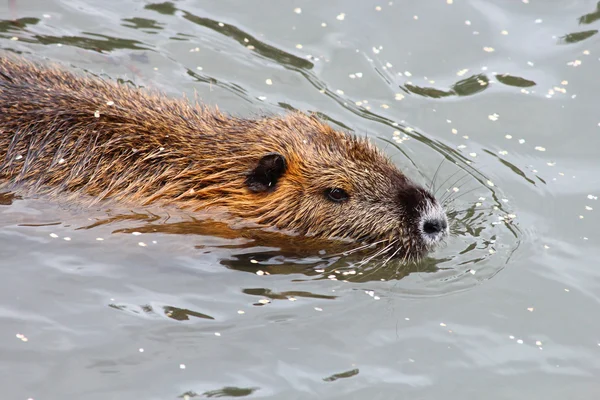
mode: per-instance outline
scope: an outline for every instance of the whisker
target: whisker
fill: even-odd
[[[463,182],[463,183],[457,186],[453,186],[456,187],[459,189],[470,183],[468,180],[467,182]]]
[[[380,249],[372,254],[371,256],[367,257],[359,262],[357,265],[358,268],[360,268],[373,259],[384,253],[390,249],[388,248],[392,247],[389,245],[385,247],[381,249]]]
[[[449,200],[454,201],[455,201],[474,191],[479,189],[481,188],[477,187],[465,192],[458,196]]]
[[[405,263],[407,259],[409,253],[407,252],[404,256],[402,260],[399,264],[397,268],[396,269],[395,273],[397,276],[401,267],[405,266]],[[417,267],[417,273],[418,271],[418,265]]]
[[[363,264],[367,263],[377,257],[388,252],[393,246],[397,241],[395,240],[371,256],[364,260]]]
[[[384,261],[382,267],[386,265],[392,258],[396,256],[401,249],[401,247],[399,247],[391,256]]]
[[[381,240],[376,242],[363,245],[357,247],[346,251],[334,254],[329,255],[329,257],[342,256],[347,256],[357,252],[366,248],[372,247],[384,242],[388,240],[389,239],[383,239]]]
[[[453,200],[453,196],[457,194],[461,188],[470,183],[469,181],[468,181],[456,187],[457,190],[449,190],[447,194],[440,199],[441,204],[447,204],[448,202]]]
[[[379,264],[368,272],[367,274],[364,274],[360,277],[363,279],[367,278],[375,274],[380,271],[383,267],[384,266],[383,263],[381,263]]]
[[[443,157],[442,160],[438,166],[436,170],[432,179],[430,187],[430,191],[435,191],[435,182],[436,180],[441,167],[446,159],[446,157]]]
[[[442,197],[441,201],[443,202],[445,197],[454,192],[451,190],[461,181],[466,178],[470,176],[468,173],[465,173],[462,177],[453,182],[452,184],[448,186],[447,193],[445,193]],[[469,182],[465,182],[465,184],[467,183]]]
[[[378,272],[387,265],[389,261],[393,258],[401,251],[406,249],[402,247],[397,248],[399,249],[394,250],[392,255],[368,272],[369,273],[361,275],[361,279],[365,279]],[[391,246],[387,246],[381,251],[377,253],[380,255],[386,252],[389,252],[389,247]],[[400,263],[402,264],[407,259],[408,255],[408,251],[404,256],[402,261]],[[398,268],[394,273],[397,274],[398,272]]]
[[[475,205],[475,208],[472,207],[459,210],[451,210],[447,212],[447,214],[452,215],[457,215],[463,213],[467,211],[484,211],[493,210],[493,208],[491,207],[481,208],[477,208]]]
[[[444,187],[445,184],[457,174],[464,170],[459,169],[448,177],[445,181],[441,183],[437,190],[434,192],[434,196],[436,196],[440,188]]]
[[[360,268],[373,259],[385,253],[391,249],[394,244],[399,240],[396,239],[390,243],[386,246],[380,250],[375,252],[372,256],[368,257],[360,262],[357,267]]]
[[[383,266],[384,266],[383,264],[379,264],[368,272],[368,273],[361,275],[361,279],[364,279],[369,277],[375,274],[379,271],[380,271]],[[382,254],[381,252],[377,255],[381,255]]]

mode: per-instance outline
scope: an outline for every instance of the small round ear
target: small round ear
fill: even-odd
[[[255,193],[268,192],[274,190],[279,179],[285,172],[287,166],[284,156],[278,153],[268,153],[260,159],[254,169],[248,173],[245,182],[249,190]]]

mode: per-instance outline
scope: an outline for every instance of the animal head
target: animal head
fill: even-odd
[[[448,235],[448,223],[446,214],[432,193],[409,179],[380,151],[368,141],[334,130],[317,119],[300,114],[294,114],[274,124],[269,120],[266,126],[258,125],[257,130],[263,130],[265,136],[260,142],[260,150],[248,165],[244,183],[247,193],[247,202],[252,205],[246,211],[259,223],[288,229],[304,235],[328,239],[343,239],[361,243],[376,245],[382,255],[407,260],[418,260]]]

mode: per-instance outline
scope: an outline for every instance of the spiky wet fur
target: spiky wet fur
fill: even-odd
[[[0,57],[0,184],[19,186],[50,195],[59,193],[86,194],[98,201],[107,199],[136,204],[171,204],[194,211],[215,207],[225,209],[233,217],[264,226],[271,226],[309,236],[371,242],[382,241],[378,249],[389,247],[383,254],[412,259],[420,257],[428,248],[420,239],[416,222],[433,197],[410,181],[381,153],[367,141],[333,129],[316,118],[300,113],[254,119],[237,118],[182,99],[170,99],[161,94],[111,82],[91,75],[75,75],[56,65],[38,65],[15,57]],[[287,169],[272,192],[254,193],[246,188],[245,179],[264,155],[275,151],[285,157]],[[334,186],[349,192],[350,200],[342,205],[325,199],[324,191]]]

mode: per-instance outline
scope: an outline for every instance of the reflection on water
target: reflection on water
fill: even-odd
[[[253,228],[230,222],[169,214],[134,212],[122,213],[112,212],[105,218],[96,218],[88,224],[74,228],[76,230],[92,230],[102,227],[119,226],[111,230],[114,235],[136,234],[155,235],[182,235],[195,237],[197,256],[216,254],[221,265],[233,270],[254,274],[277,275],[292,275],[294,281],[317,280],[327,279],[358,283],[378,281],[400,280],[412,274],[435,274],[442,271],[443,281],[449,281],[448,271],[456,275],[450,280],[459,281],[466,276],[465,272],[475,272],[475,265],[491,257],[496,257],[498,250],[503,254],[504,262],[489,263],[494,267],[477,271],[481,279],[495,275],[507,262],[514,247],[505,243],[497,243],[499,227],[506,229],[518,244],[520,233],[510,213],[504,210],[505,205],[497,198],[494,204],[484,199],[474,204],[460,203],[460,191],[448,190],[440,199],[447,204],[451,227],[451,236],[448,240],[453,246],[451,252],[443,249],[417,263],[404,264],[397,260],[371,258],[377,248],[342,242],[325,242],[272,231]],[[452,187],[463,187],[473,183],[473,177],[465,172],[456,179],[456,173],[442,181],[442,187],[449,181]],[[469,190],[490,192],[493,200],[497,195],[492,189],[479,186]],[[437,289],[447,292],[451,288],[446,285]],[[286,293],[279,295],[287,298],[296,294]],[[271,294],[260,293],[264,297],[275,298]]]
[[[232,39],[248,49],[267,59],[275,61],[282,66],[294,69],[311,69],[314,65],[306,60],[295,56],[291,54],[262,42],[250,34],[241,30],[237,27],[207,18],[198,16],[181,9],[183,18],[197,25],[207,28]],[[156,11],[164,15],[174,15],[179,10],[172,2],[165,2],[163,3],[154,3],[146,5],[144,9]]]
[[[11,192],[0,192],[0,205],[5,206],[10,206],[15,200],[20,199],[21,199],[21,197]]]
[[[600,19],[600,2],[598,2],[596,6],[596,10],[590,13],[584,15],[579,18],[579,23],[582,24],[591,24]]]
[[[163,24],[157,22],[153,20],[144,18],[140,18],[134,17],[136,18],[126,18],[122,20],[124,22],[122,26],[130,28],[142,30],[145,33],[153,34],[157,34],[162,28]]]
[[[227,398],[246,397],[251,395],[259,389],[255,387],[251,388],[227,387],[223,387],[223,388],[215,390],[208,391],[201,394],[191,391],[186,392],[177,397],[179,398],[190,399],[200,396],[202,398]]]
[[[359,373],[359,369],[355,369],[341,373],[335,374],[323,379],[323,381],[328,382],[333,382],[340,379],[353,377]]]
[[[326,242],[224,222],[212,219],[199,219],[191,216],[148,212],[131,212],[107,211],[107,217],[95,217],[83,225],[73,227],[74,231],[92,231],[96,229],[111,229],[113,235],[182,235],[197,238],[195,247],[198,257],[213,254],[217,256],[221,265],[232,270],[261,275],[290,275],[295,282],[311,280],[337,280],[352,283],[361,283],[379,281],[400,280],[412,274],[439,274],[442,281],[458,281],[466,277],[465,272],[475,272],[475,265],[495,255],[498,250],[496,226],[501,226],[508,230],[518,243],[519,230],[501,204],[491,207],[479,203],[468,205],[457,203],[456,192],[449,191],[441,198],[448,203],[451,235],[448,241],[453,243],[453,252],[441,250],[417,263],[405,264],[398,260],[371,258],[378,250],[374,247],[342,242]],[[288,298],[292,296],[320,298],[329,297],[295,291],[276,294],[266,290],[265,292],[246,292],[254,295],[274,299]],[[481,278],[493,276],[503,268],[514,248],[501,243],[506,261],[478,271]],[[45,223],[20,223],[21,227],[32,227],[70,225],[68,220],[63,223],[53,221]],[[20,197],[6,191],[0,198],[4,206],[9,206]],[[130,307],[121,305],[116,308],[133,312],[154,312],[152,308],[146,309],[141,306]],[[450,180],[454,185],[470,175],[466,174],[456,180]],[[447,292],[452,289],[446,285],[435,289]],[[455,276],[451,279],[447,272],[452,272]],[[499,222],[494,220],[501,215]]]
[[[593,36],[598,33],[598,30],[588,30],[590,31],[585,31],[573,33],[568,34],[560,38],[562,42],[568,44],[580,42],[589,38]]]
[[[282,50],[269,45],[231,25],[209,19],[196,16],[190,13],[184,12],[184,18],[198,25],[208,28],[233,39],[246,48],[255,52],[259,55],[269,60],[276,61],[279,65],[296,70],[303,69],[307,70],[313,68],[313,64],[309,61],[295,56]]]
[[[0,33],[13,33],[26,32],[29,25],[35,25],[39,23],[41,19],[35,18],[18,18],[20,19],[8,20],[0,20]],[[11,38],[7,35],[3,35],[0,37]]]
[[[116,304],[112,303],[108,306],[114,309],[140,315],[151,316],[159,316],[163,315],[177,321],[186,321],[190,319],[190,317],[203,319],[214,320],[215,318],[205,314],[187,309],[183,309],[171,306],[162,306],[160,311],[155,309],[157,308],[150,305],[142,305]]]
[[[420,87],[413,84],[407,84],[399,87],[407,92],[425,97],[440,99],[441,98],[453,96],[471,96],[482,92],[488,88],[491,80],[484,74],[478,74],[457,82],[448,90],[443,90],[430,87]],[[494,75],[495,79],[504,85],[523,88],[535,86],[537,84],[530,80],[505,73]]]
[[[102,34],[90,32],[82,32],[84,36],[59,36],[32,34],[29,33],[29,28],[40,23],[40,19],[34,18],[21,18],[16,20],[0,20],[0,38],[11,39],[15,34],[19,34],[19,40],[28,43],[48,45],[56,44],[73,46],[78,48],[100,52],[109,52],[120,49],[141,50],[151,50],[150,47],[138,41],[109,36]]]

